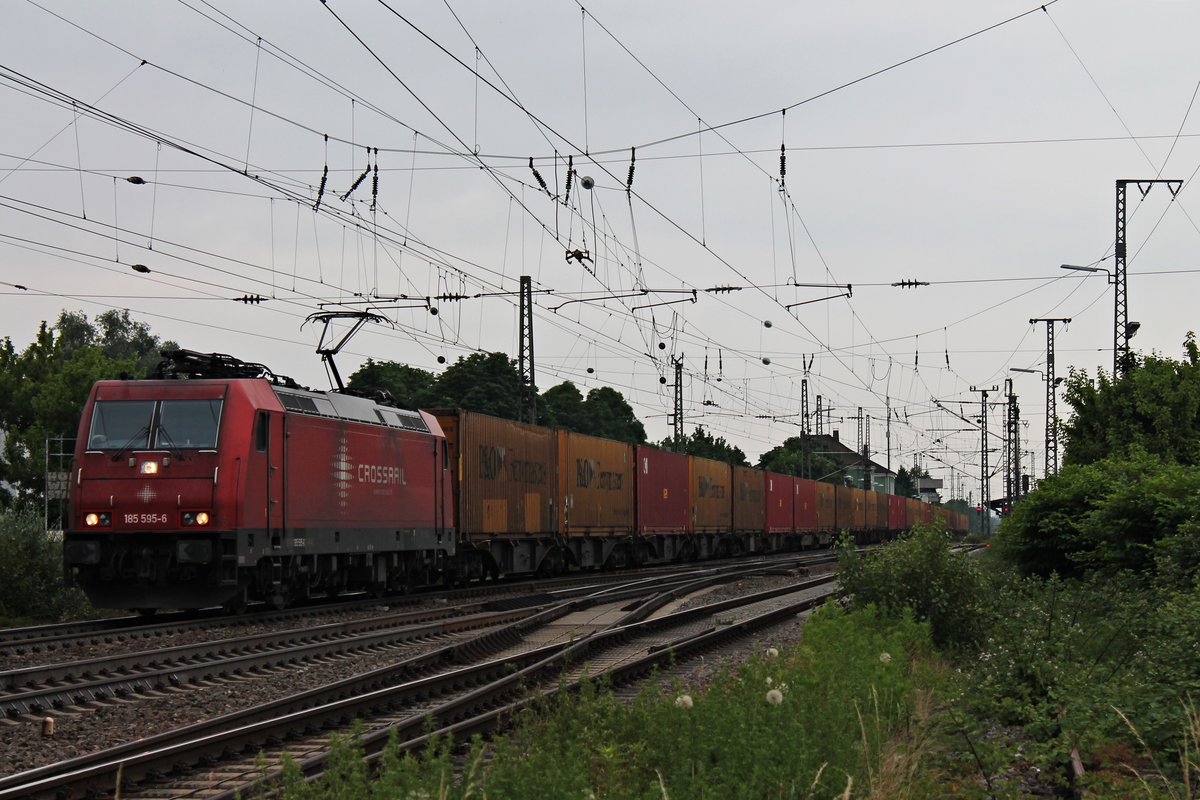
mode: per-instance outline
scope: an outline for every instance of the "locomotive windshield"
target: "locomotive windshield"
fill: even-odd
[[[95,403],[88,440],[88,449],[95,450],[158,449],[211,449],[216,447],[220,416],[223,401],[219,399],[173,400],[99,401]]]

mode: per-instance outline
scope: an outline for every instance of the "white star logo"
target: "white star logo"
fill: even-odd
[[[147,484],[135,495],[145,503],[150,503],[157,496],[155,491]]]

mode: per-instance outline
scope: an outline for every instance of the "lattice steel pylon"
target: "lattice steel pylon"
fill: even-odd
[[[521,401],[522,413],[530,424],[537,424],[537,396],[534,360],[532,282],[530,276],[520,276],[520,289],[519,314],[520,326],[519,369],[522,396]]]
[[[1006,495],[1008,499],[1010,510],[1014,501],[1021,493],[1020,471],[1021,467],[1020,429],[1019,408],[1017,396],[1013,390],[1013,384],[1011,379],[1006,379],[1006,389],[1008,394],[1007,411],[1006,442]]]
[[[680,451],[683,445],[684,438],[683,427],[683,390],[682,375],[683,362],[681,357],[673,359],[674,371],[674,399],[673,438],[676,451]]]
[[[1126,190],[1129,183],[1135,183],[1144,199],[1155,183],[1166,184],[1174,200],[1181,189],[1182,179],[1117,179],[1116,184],[1116,228],[1114,250],[1114,287],[1113,376],[1115,380],[1131,366],[1129,342],[1131,335],[1128,318],[1126,222]]]
[[[998,387],[980,389],[972,385],[970,392],[981,392],[981,414],[980,418],[981,438],[981,501],[980,505],[982,525],[984,535],[990,535],[991,530],[990,507],[990,483],[988,451],[987,410],[987,399],[988,393],[998,391]]]
[[[1054,327],[1055,323],[1069,324],[1072,318],[1031,318],[1029,323],[1034,324],[1041,322],[1047,323],[1047,357],[1045,381],[1046,385],[1046,421],[1045,444],[1045,478],[1058,472],[1058,424],[1056,410],[1057,381],[1055,377],[1055,360]]]

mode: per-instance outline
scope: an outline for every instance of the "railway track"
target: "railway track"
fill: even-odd
[[[625,581],[631,576],[673,575],[681,571],[678,565],[651,567],[617,573],[582,573],[560,578],[532,580],[504,580],[477,584],[450,590],[424,591],[416,594],[381,597],[352,596],[342,600],[314,602],[279,610],[261,606],[235,616],[215,609],[161,613],[153,617],[138,615],[0,629],[0,666],[21,657],[29,658],[108,644],[134,643],[138,641],[159,642],[181,634],[220,628],[233,630],[296,622],[339,614],[369,613],[381,605],[413,608],[437,602],[457,603],[475,599],[496,599],[505,595],[520,596],[533,591],[554,591],[583,585],[600,586]],[[779,557],[704,562],[707,569],[721,568],[727,564],[766,564]],[[813,553],[803,557],[807,564],[816,564],[834,560],[828,553]],[[786,563],[792,563],[797,555],[784,556]]]
[[[664,608],[707,585],[783,567],[759,565],[668,580],[649,576],[606,587],[590,587],[586,596],[554,598],[542,593],[517,619],[373,671],[260,706],[58,764],[0,779],[0,799],[112,792],[121,771],[121,797],[232,797],[235,791],[264,776],[258,751],[265,751],[268,777],[287,752],[310,774],[319,773],[329,730],[344,727],[356,718],[368,721],[363,743],[375,754],[394,727],[407,747],[419,747],[430,717],[459,735],[495,727],[503,709],[512,712],[529,694],[520,689],[543,682],[540,691],[552,691],[563,674],[578,678],[582,663],[605,664],[617,682],[754,628],[790,617],[820,600],[812,595],[832,577],[790,585],[756,597],[665,614]],[[749,602],[771,604],[774,608],[737,623],[712,618]]]

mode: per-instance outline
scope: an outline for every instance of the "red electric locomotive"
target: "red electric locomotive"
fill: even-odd
[[[68,581],[80,586],[96,606],[118,608],[239,606],[255,598],[281,605],[294,598],[349,589],[395,590],[425,583],[442,574],[456,550],[448,450],[436,418],[347,393],[309,392],[259,366],[223,356],[180,351],[170,354],[161,380],[97,382],[84,408],[72,475],[70,524],[65,532],[64,560]]]

